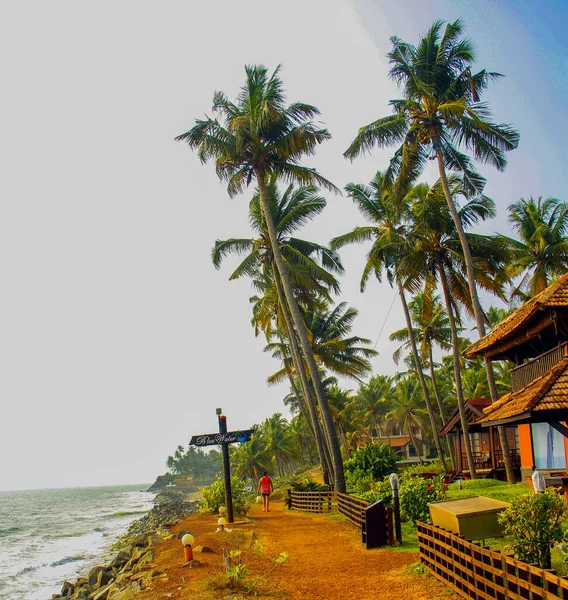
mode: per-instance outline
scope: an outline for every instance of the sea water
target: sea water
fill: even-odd
[[[73,581],[77,576],[86,574],[91,567],[109,560],[110,556],[110,547],[135,519],[139,518],[151,508],[154,494],[143,491],[148,485],[109,487],[57,489],[0,492],[0,600],[49,600],[53,594],[59,593],[64,580]]]

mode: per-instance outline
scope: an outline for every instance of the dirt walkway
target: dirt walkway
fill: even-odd
[[[257,590],[268,595],[294,600],[330,600],[339,599],[376,600],[432,600],[436,598],[454,598],[448,590],[431,577],[420,575],[401,575],[405,565],[417,562],[418,554],[389,551],[385,549],[366,550],[362,547],[359,532],[349,522],[339,522],[332,517],[285,510],[282,502],[273,502],[269,513],[264,513],[259,505],[254,505],[249,514],[251,523],[234,527],[233,531],[245,534],[255,533],[263,547],[264,557],[252,556],[246,561],[252,575],[262,572],[270,563],[267,557],[275,557],[285,550],[291,558],[272,572]],[[182,549],[179,539],[169,540],[156,547],[157,568],[168,571],[169,581],[156,582],[152,590],[146,590],[138,597],[142,600],[155,600],[169,598],[191,598],[195,600],[210,600],[223,598],[230,594],[211,589],[212,577],[221,572],[221,551],[218,534],[213,533],[217,520],[213,516],[194,515],[174,528],[174,533],[188,529],[196,536],[196,543],[210,547],[214,552],[195,554],[200,564],[192,569],[182,565]]]

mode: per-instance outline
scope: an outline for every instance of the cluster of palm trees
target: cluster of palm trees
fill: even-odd
[[[338,251],[350,242],[370,244],[361,279],[362,291],[371,276],[386,278],[397,291],[406,317],[406,330],[392,334],[410,350],[409,374],[388,388],[390,404],[398,397],[421,398],[428,416],[429,436],[442,463],[448,455],[439,438],[440,423],[447,414],[449,396],[456,398],[463,430],[467,430],[464,389],[469,385],[460,352],[463,315],[472,315],[479,335],[484,335],[488,317],[481,308],[477,291],[480,287],[505,300],[511,278],[520,276],[515,297],[536,292],[552,278],[566,271],[568,208],[556,199],[521,200],[510,207],[510,219],[521,240],[475,234],[469,231],[476,223],[496,216],[494,202],[483,194],[485,179],[476,171],[475,160],[505,169],[505,154],[516,147],[520,136],[511,126],[493,123],[487,104],[480,100],[483,90],[500,74],[471,70],[474,58],[470,42],[463,37],[462,23],[436,22],[416,46],[391,37],[390,74],[402,91],[403,98],[391,101],[392,114],[361,128],[344,156],[352,160],[376,147],[395,147],[388,168],[377,172],[368,185],[349,183],[345,188],[367,223],[322,245],[295,236],[299,229],[322,212],[327,204],[318,189],[339,190],[316,170],[302,164],[302,158],[313,154],[319,144],[329,139],[331,134],[315,122],[318,108],[301,102],[287,105],[278,67],[271,75],[264,66],[246,66],[246,81],[234,103],[222,92],[214,93],[213,117],[207,117],[176,138],[197,150],[201,162],[214,161],[218,177],[227,182],[229,196],[234,196],[257,184],[248,208],[253,237],[216,241],[212,254],[214,266],[220,267],[225,256],[236,253],[243,258],[230,278],[250,277],[256,294],[251,298],[253,328],[267,337],[266,349],[281,361],[281,369],[268,379],[274,384],[286,378],[292,389],[291,399],[314,441],[324,475],[340,491],[346,491],[342,459],[350,453],[348,436],[356,431],[349,393],[338,388],[333,374],[361,381],[371,372],[370,358],[375,355],[369,340],[350,334],[358,311],[341,303],[334,305],[343,268]],[[431,347],[434,343],[451,352],[451,364],[441,364],[452,381],[452,393],[437,375]],[[416,181],[430,159],[436,161],[440,178],[431,186]],[[487,363],[484,377],[475,376],[495,401],[499,394],[492,368]],[[476,477],[471,447],[466,444],[470,472]],[[502,431],[503,456],[509,457]],[[513,479],[512,465],[507,464],[508,478]],[[417,417],[409,430],[418,428]]]
[[[298,414],[288,422],[280,413],[276,413],[254,428],[250,441],[233,448],[231,454],[232,471],[237,477],[250,479],[257,481],[265,471],[278,476],[293,472],[300,467],[315,464],[317,460],[313,439],[307,426],[307,422]]]

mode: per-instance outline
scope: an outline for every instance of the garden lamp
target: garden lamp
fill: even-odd
[[[193,553],[192,546],[194,543],[195,539],[193,535],[187,532],[182,538],[182,543],[184,547],[184,554],[185,562],[189,562],[193,560]]]

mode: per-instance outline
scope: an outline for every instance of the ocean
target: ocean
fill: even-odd
[[[0,492],[0,600],[50,600],[52,595],[60,592],[64,580],[72,581],[97,564],[104,564],[111,556],[110,547],[133,521],[143,516],[153,505],[154,494],[143,491],[149,484],[124,486]]]

